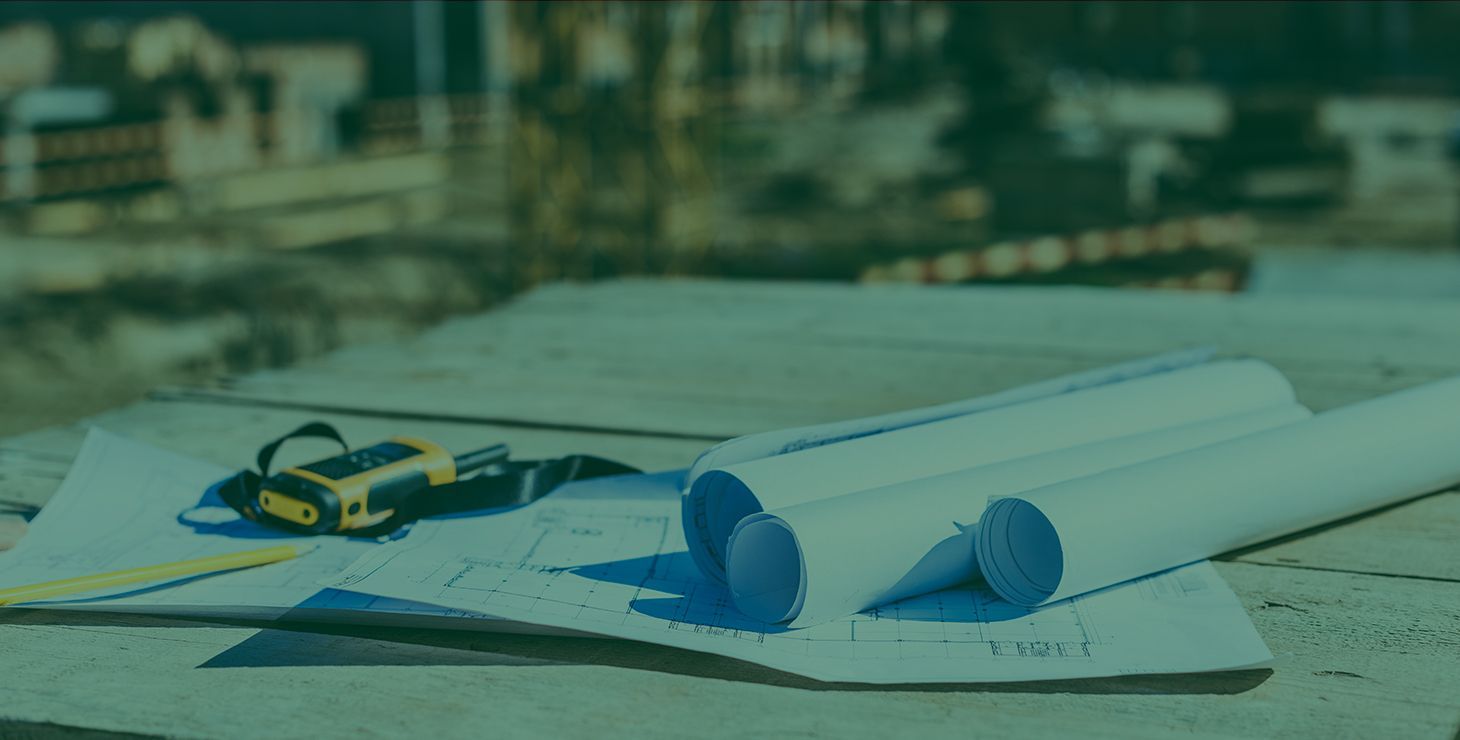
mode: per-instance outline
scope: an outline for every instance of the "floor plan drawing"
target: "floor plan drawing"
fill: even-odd
[[[420,522],[408,538],[371,551],[329,585],[339,589],[424,603],[541,625],[646,641],[716,653],[822,679],[882,682],[1005,681],[1178,670],[1207,670],[1217,654],[1227,668],[1257,664],[1270,658],[1235,598],[1208,563],[1198,563],[1084,597],[1032,610],[1009,604],[979,584],[937,592],[809,628],[790,629],[749,619],[734,608],[728,590],[701,575],[687,552],[680,523],[677,474],[667,473],[578,483],[526,508],[492,515]],[[1208,640],[1195,642],[1188,626],[1195,620]]]

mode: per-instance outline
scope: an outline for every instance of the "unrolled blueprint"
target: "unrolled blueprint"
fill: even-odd
[[[530,506],[499,514],[420,522],[408,538],[373,549],[328,585],[373,596],[401,599],[534,624],[633,639],[724,655],[823,680],[878,683],[1042,680],[1138,673],[1211,671],[1252,666],[1272,659],[1237,599],[1208,562],[1198,563],[1068,601],[1032,610],[1014,606],[978,584],[931,593],[801,630],[750,620],[735,609],[726,590],[700,573],[686,550],[679,514],[679,472],[592,480],[573,484]]]
[[[244,520],[210,492],[210,486],[232,474],[230,470],[93,428],[62,485],[33,522],[16,548],[0,555],[0,588],[286,544],[315,543],[319,548],[301,558],[215,575],[87,593],[30,606],[174,614],[269,618],[280,617],[391,622],[408,617],[476,616],[432,606],[375,598],[324,589],[316,581],[335,574],[378,543],[373,540],[336,537],[295,537]],[[473,620],[472,627],[488,627],[487,620]]]

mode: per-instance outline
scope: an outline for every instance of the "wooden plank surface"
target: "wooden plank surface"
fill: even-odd
[[[1429,583],[1233,564],[1223,567],[1281,662],[1275,669],[1199,676],[1145,677],[1022,685],[960,685],[877,689],[817,683],[718,657],[616,641],[387,629],[274,629],[135,617],[9,611],[0,638],[11,676],[47,679],[6,684],[4,715],[33,721],[172,735],[264,737],[431,734],[466,737],[491,727],[506,736],[601,737],[605,735],[682,736],[959,736],[969,733],[1159,738],[1177,732],[1198,737],[1316,735],[1327,729],[1337,736],[1446,737],[1454,731],[1460,682],[1455,671],[1455,605],[1436,602]],[[281,725],[248,716],[247,707],[263,709]]]
[[[1460,576],[1454,543],[1460,532],[1460,494],[1449,491],[1232,556],[1218,564],[1280,661],[1271,671],[1030,684],[876,688],[822,684],[732,660],[628,642],[320,625],[264,625],[17,610],[0,611],[0,650],[8,679],[0,685],[0,732],[42,731],[51,725],[176,736],[476,735],[653,736],[791,734],[964,736],[971,732],[1136,737],[1313,735],[1452,738],[1460,721]],[[1335,405],[1460,371],[1457,307],[1451,304],[1315,302],[1074,290],[893,290],[801,285],[629,282],[544,288],[502,311],[455,321],[406,344],[351,349],[299,368],[240,378],[206,390],[174,391],[92,420],[121,433],[236,467],[246,463],[260,442],[304,420],[327,417],[358,442],[409,431],[456,448],[501,439],[525,456],[591,451],[651,468],[681,467],[716,436],[957,398],[1148,352],[1215,340],[1226,352],[1259,354],[1282,367],[1314,406]],[[58,483],[85,430],[80,423],[0,441],[0,506],[40,506]]]
[[[353,348],[292,369],[235,379],[207,393],[209,398],[231,398],[659,431],[715,437],[845,417],[977,395],[1028,380],[1184,346],[1215,344],[1228,353],[1260,355],[1290,375],[1311,407],[1327,408],[1450,374],[1460,365],[1460,305],[1446,302],[1356,302],[1327,299],[1241,298],[1083,289],[986,289],[975,291],[699,283],[666,285],[629,282],[600,287],[557,286],[539,291],[502,311],[452,322],[403,346]]]

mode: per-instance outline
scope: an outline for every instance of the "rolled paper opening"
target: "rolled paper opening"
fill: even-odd
[[[745,517],[762,512],[762,507],[759,501],[746,485],[733,475],[716,469],[705,474],[694,485],[703,487],[703,493],[706,503],[706,526],[713,541],[718,548],[725,548],[736,527]],[[727,554],[723,550],[711,553],[723,566],[727,560]]]
[[[1044,603],[1057,590],[1063,575],[1064,555],[1058,534],[1050,521],[1036,506],[1018,498],[1004,498],[991,503],[983,516],[975,546],[979,565],[991,588],[1003,598],[1018,605],[1030,607]]]
[[[730,540],[727,559],[728,582],[735,605],[743,614],[770,624],[793,619],[804,601],[805,567],[799,544],[793,532],[778,519],[768,516],[744,522],[736,529]]]

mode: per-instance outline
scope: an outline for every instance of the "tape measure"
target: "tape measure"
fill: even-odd
[[[508,445],[497,444],[455,457],[431,440],[399,436],[352,452],[334,426],[321,422],[308,423],[260,448],[257,458],[258,472],[243,470],[218,489],[223,499],[247,519],[296,533],[378,536],[392,533],[403,525],[423,517],[529,503],[569,481],[640,472],[636,468],[586,454],[538,461],[510,461]],[[313,437],[334,440],[344,452],[309,464],[286,468],[270,476],[269,467],[276,452],[287,440]]]

